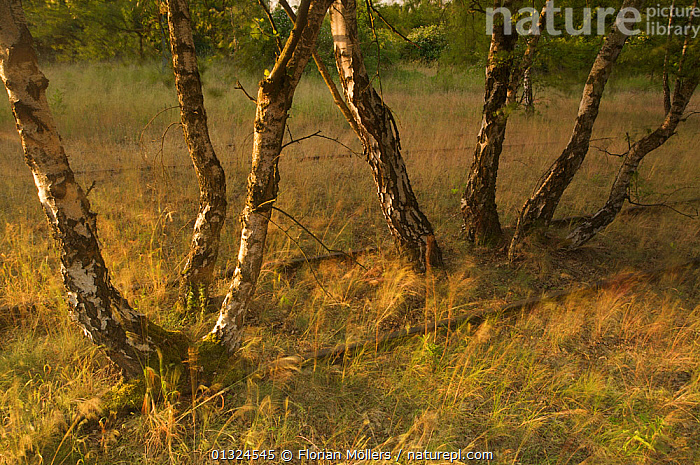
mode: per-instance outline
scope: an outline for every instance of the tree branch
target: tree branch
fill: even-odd
[[[264,11],[269,22],[272,28],[278,50],[281,55],[282,52],[282,42],[277,28],[271,13],[269,9],[263,0],[258,0],[258,3]]]
[[[328,70],[318,54],[317,50],[315,47],[312,52],[312,56],[319,72],[328,88],[336,104],[357,136],[360,137],[360,130],[350,110],[334,82],[329,71]],[[279,3],[285,11],[292,22],[296,24],[296,15],[286,0],[279,0]]]
[[[397,35],[405,41],[418,48],[423,49],[421,46],[408,38],[400,32],[390,23],[384,17],[380,12],[373,4],[371,0],[368,0],[368,4],[369,8],[373,11],[392,32]]]
[[[367,268],[358,262],[349,254],[343,251],[335,249],[331,249],[324,244],[320,239],[307,228],[291,215],[283,210],[275,206],[272,206],[272,209],[281,213],[292,221],[299,227],[308,234],[315,240],[329,253],[339,253],[345,256],[350,259],[364,270],[367,271]]]
[[[249,94],[239,81],[241,80],[237,80],[236,83],[233,88],[237,90],[241,90],[245,95],[248,99],[257,104],[257,100]]]
[[[628,194],[627,200],[630,204],[639,207],[660,207],[667,208],[680,215],[690,219],[695,219],[700,216],[700,212],[696,208],[694,214],[685,213],[671,206],[670,204],[662,202],[663,203],[648,204],[640,203],[632,200]]]

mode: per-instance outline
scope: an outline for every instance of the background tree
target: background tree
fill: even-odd
[[[507,101],[508,105],[514,105],[522,103],[525,108],[528,115],[531,115],[534,111],[533,92],[531,76],[531,72],[540,39],[546,23],[547,15],[547,6],[545,5],[539,11],[539,16],[537,24],[533,26],[529,36],[526,41],[525,49],[521,56],[513,67],[510,78],[507,95]],[[521,102],[518,101],[518,92],[521,87],[523,88]]]

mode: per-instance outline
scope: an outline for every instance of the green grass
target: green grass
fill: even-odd
[[[313,138],[288,147],[282,155],[279,207],[295,216],[330,247],[347,250],[378,244],[381,251],[358,258],[365,268],[346,263],[325,263],[286,274],[264,265],[243,349],[233,359],[237,369],[201,386],[194,399],[178,395],[169,384],[152,390],[168,400],[130,399],[141,413],[110,415],[100,399],[118,382],[118,375],[100,350],[85,339],[68,317],[56,254],[7,106],[0,111],[0,169],[5,174],[0,189],[0,306],[35,303],[0,314],[0,463],[212,463],[206,454],[212,449],[367,449],[393,452],[405,451],[493,451],[497,464],[636,463],[699,463],[700,373],[700,274],[688,269],[653,283],[639,281],[557,303],[546,303],[508,320],[493,316],[484,323],[404,340],[378,350],[370,344],[362,353],[333,364],[325,360],[302,368],[286,355],[369,338],[430,319],[495,308],[512,301],[630,271],[682,261],[700,252],[697,222],[662,208],[622,217],[577,253],[561,253],[555,246],[566,230],[528,239],[524,257],[511,267],[500,253],[471,247],[461,240],[458,208],[483,104],[483,76],[425,69],[402,69],[382,77],[383,94],[396,115],[412,184],[443,248],[448,272],[440,279],[419,276],[395,259],[368,168],[362,158],[332,158],[348,151],[332,141]],[[197,186],[179,127],[177,109],[166,110],[144,128],[157,112],[177,104],[171,77],[156,66],[98,64],[49,66],[49,98],[72,165],[84,187],[95,183],[89,197],[98,218],[101,243],[115,283],[137,308],[168,329],[184,328],[197,337],[212,327],[215,313],[183,323],[175,311],[176,291],[166,285],[182,267],[197,206]],[[509,226],[539,176],[566,144],[576,112],[578,95],[539,89],[536,116],[512,115],[499,174],[497,200],[504,225]],[[238,75],[224,64],[211,63],[203,77],[213,142],[227,174],[230,211],[221,243],[220,269],[232,267],[235,259],[250,156],[254,104],[232,86],[237,77],[254,94],[256,78]],[[645,202],[698,197],[697,123],[690,119],[666,145],[643,161],[637,187]],[[638,136],[662,120],[662,100],[656,91],[621,83],[604,99],[593,137],[601,148],[614,152],[626,148],[625,133]],[[318,78],[310,72],[298,87],[289,130],[297,138],[320,130],[358,151],[360,146]],[[593,149],[562,201],[558,217],[592,212],[603,203],[620,160]],[[299,255],[295,240],[311,255],[323,250],[281,215],[273,218],[293,239],[271,225],[266,262]],[[223,295],[229,283],[217,281],[213,295]],[[147,375],[155,387],[159,373]]]

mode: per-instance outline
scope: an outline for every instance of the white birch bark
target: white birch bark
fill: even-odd
[[[593,216],[581,222],[567,237],[569,250],[580,247],[613,222],[626,200],[630,200],[629,195],[630,186],[640,164],[644,157],[664,144],[675,132],[694,93],[700,82],[700,62],[696,55],[692,63],[686,63],[691,41],[687,35],[680,61],[679,77],[676,82],[672,101],[667,86],[664,86],[664,108],[666,116],[662,124],[652,132],[632,144],[625,156],[622,164],[614,181],[607,202]],[[692,24],[693,15],[688,24]]]
[[[256,286],[262,263],[268,225],[277,194],[279,178],[278,163],[286,122],[296,87],[315,46],[317,35],[332,0],[303,0],[300,5],[295,25],[270,75],[261,81],[258,92],[254,131],[254,137],[251,172],[248,179],[248,191],[246,203],[241,218],[243,226],[237,264],[229,291],[222,305],[217,323],[210,336],[221,343],[230,351],[236,350],[241,341],[244,319]]]
[[[362,142],[366,158],[372,170],[382,211],[399,250],[424,271],[431,266],[442,266],[441,252],[435,238],[432,226],[419,207],[417,199],[413,191],[402,155],[398,131],[391,111],[374,89],[365,67],[358,37],[356,5],[355,0],[337,0],[330,9],[331,25],[334,41],[336,62],[351,118],[350,123]]]
[[[181,297],[187,303],[187,295],[192,292],[197,293],[200,287],[209,288],[219,251],[220,235],[226,215],[226,182],[225,175],[210,140],[207,120],[192,31],[190,14],[187,0],[167,0],[168,21],[175,79],[181,113],[182,124],[190,155],[197,175],[200,193],[199,208],[194,227],[189,254],[182,275]]]
[[[1,0],[0,5],[0,76],[6,88],[22,144],[26,163],[32,172],[39,197],[60,252],[62,278],[67,291],[70,315],[92,341],[104,347],[109,357],[131,378],[142,374],[142,368],[157,348],[162,346],[167,336],[166,332],[149,322],[144,315],[134,310],[111,283],[108,271],[101,254],[97,238],[96,215],[91,211],[89,202],[84,192],[75,180],[50,111],[46,96],[48,81],[39,69],[31,35],[27,27],[20,0]]]
[[[513,51],[518,38],[514,29],[511,34],[506,34],[503,22],[495,24],[491,40],[486,71],[485,93],[481,124],[465,190],[462,197],[460,205],[464,223],[463,228],[468,240],[483,245],[497,245],[502,236],[502,231],[495,199],[496,195],[497,174],[504,141],[508,117],[507,100],[513,68]],[[512,8],[512,0],[495,0],[494,7]]]
[[[523,207],[518,218],[515,232],[510,244],[509,257],[513,258],[515,249],[523,236],[537,224],[547,225],[551,220],[563,194],[583,162],[588,151],[593,127],[598,115],[600,104],[605,87],[615,64],[629,36],[615,24],[605,40],[593,64],[585,85],[573,131],[567,146],[545,174],[541,178],[532,194]],[[625,0],[623,8],[638,8],[645,2],[642,0]]]

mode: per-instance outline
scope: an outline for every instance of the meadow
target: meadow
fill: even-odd
[[[446,261],[446,271],[420,276],[395,256],[361,147],[317,75],[309,71],[297,90],[289,124],[289,137],[300,138],[318,131],[338,141],[310,137],[283,149],[278,207],[294,217],[333,250],[378,249],[350,261],[326,261],[286,273],[273,265],[281,259],[325,253],[316,241],[282,215],[273,216],[263,268],[243,348],[214,382],[200,385],[197,373],[163,373],[154,393],[114,405],[119,373],[68,317],[58,260],[7,103],[0,106],[0,395],[0,462],[36,464],[112,463],[117,464],[212,463],[211,450],[319,450],[434,451],[493,452],[492,464],[700,464],[700,271],[685,267],[655,279],[629,278],[603,290],[539,304],[507,318],[495,311],[506,303],[642,270],[679,263],[700,255],[700,222],[665,207],[649,208],[623,215],[582,249],[567,253],[558,248],[569,229],[566,225],[529,238],[518,261],[509,265],[503,251],[472,247],[461,238],[459,205],[481,116],[483,72],[397,68],[381,77],[382,94],[395,114],[412,183],[424,212],[433,224]],[[162,326],[201,337],[214,325],[217,298],[229,287],[225,279],[218,280],[210,300],[193,318],[183,319],[172,283],[183,264],[197,207],[198,189],[181,130],[172,75],[157,64],[134,64],[48,65],[49,99],[72,167],[98,215],[100,240],[114,283],[136,307]],[[604,202],[621,159],[610,156],[663,120],[663,102],[658,86],[641,77],[613,80],[606,91],[587,160],[562,200],[557,217],[591,214]],[[510,227],[538,178],[566,145],[577,110],[580,86],[569,89],[536,87],[536,115],[512,114],[499,172],[497,199],[503,225]],[[230,64],[213,62],[204,67],[203,80],[212,141],[227,175],[229,214],[222,237],[219,270],[234,267],[240,233],[237,217],[245,199],[255,105],[233,86],[239,78],[250,94],[256,90],[254,77],[238,76]],[[675,202],[673,208],[692,215],[700,205],[700,166],[697,155],[700,116],[682,124],[677,135],[643,162],[632,193],[642,203]],[[369,346],[354,354],[301,366],[290,356],[342,343],[364,340],[429,320],[494,309],[485,321],[400,340],[386,346]],[[197,395],[185,397],[175,390],[178,375],[192,378]],[[700,109],[697,96],[690,109]]]

